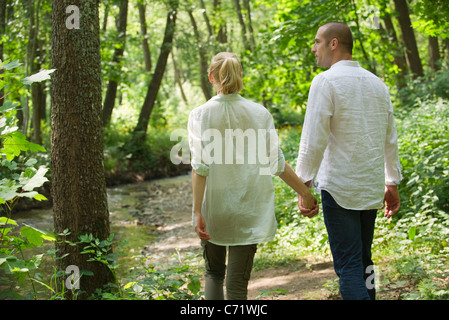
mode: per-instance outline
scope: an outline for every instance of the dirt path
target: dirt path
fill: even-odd
[[[192,200],[191,195],[191,180],[189,176],[184,176],[171,179],[166,179],[154,182],[152,189],[154,192],[149,199],[145,210],[151,210],[160,222],[157,241],[145,248],[145,253],[152,257],[153,263],[162,263],[187,252],[200,254],[200,243],[191,225]],[[316,300],[329,298],[329,291],[322,286],[327,282],[336,278],[331,262],[318,263],[307,265],[302,260],[288,265],[279,266],[253,271],[249,285],[248,299],[273,299],[296,300],[312,299]]]

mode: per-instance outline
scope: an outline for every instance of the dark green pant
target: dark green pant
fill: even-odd
[[[247,300],[247,289],[253,264],[254,256],[257,249],[257,244],[238,246],[219,246],[207,241],[202,241],[203,253],[206,268],[205,283],[205,300],[224,300],[223,282],[226,275],[226,300]],[[226,252],[228,248],[228,263],[226,267]]]

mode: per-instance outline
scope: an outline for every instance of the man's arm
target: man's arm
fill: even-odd
[[[393,109],[390,97],[387,90],[387,102],[389,105],[389,110],[387,130],[385,145],[385,184],[386,184],[384,200],[385,214],[386,217],[390,217],[400,209],[400,198],[397,185],[399,184],[402,179],[401,168],[399,157],[397,132],[393,114]]]
[[[334,111],[334,107],[331,96],[330,90],[330,86],[322,75],[318,75],[313,79],[310,90],[304,124],[301,136],[301,139],[296,169],[296,174],[301,178],[303,182],[313,181],[315,179],[319,169],[329,140],[330,132],[330,122]]]

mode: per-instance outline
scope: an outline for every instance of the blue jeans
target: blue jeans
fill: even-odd
[[[321,194],[324,220],[328,234],[329,242],[333,258],[335,272],[339,276],[340,292],[344,300],[366,300],[370,299],[375,300],[374,276],[373,263],[371,259],[371,247],[373,239],[377,210],[351,210],[340,207],[327,191],[322,190]]]

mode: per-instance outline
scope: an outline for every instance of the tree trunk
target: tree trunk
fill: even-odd
[[[441,68],[440,67],[437,62],[441,59],[439,49],[438,37],[434,37],[430,36],[428,37],[429,45],[429,64],[432,69],[432,70],[437,71]]]
[[[408,6],[406,0],[394,0],[395,8],[399,15],[398,18],[402,34],[402,37],[406,47],[405,55],[408,66],[415,77],[418,76],[423,76],[423,69],[419,55],[416,41],[409,14]]]
[[[55,231],[57,235],[68,229],[70,233],[66,239],[77,243],[79,235],[90,234],[101,240],[106,239],[110,234],[109,219],[103,162],[103,146],[101,108],[102,99],[100,42],[99,35],[99,16],[98,12],[99,0],[52,0],[52,65],[57,71],[52,75],[51,146],[52,191]],[[89,255],[80,253],[83,248],[78,245],[72,246],[63,241],[57,241],[56,246],[58,259],[57,264],[59,270],[66,272],[68,265],[93,272],[93,276],[82,276],[80,280],[80,289],[86,292],[85,298],[113,280],[113,273],[101,262],[88,262]],[[69,16],[65,10],[70,5],[78,6],[80,14],[80,29],[70,29],[66,27],[66,20]]]
[[[145,16],[145,12],[146,10],[145,5],[140,2],[137,2],[137,4],[139,12],[139,17],[141,29],[142,45],[144,59],[145,65],[145,70],[149,72],[151,72],[152,67],[151,54],[149,47],[148,41],[147,26]]]
[[[171,54],[174,70],[174,76],[175,82],[179,87],[181,94],[182,98],[186,105],[188,105],[188,100],[185,94],[182,84],[179,68],[177,66],[176,60],[174,54],[173,50]]]
[[[254,35],[254,31],[252,26],[252,22],[250,6],[250,0],[243,0],[244,5],[247,12],[248,22],[248,26],[251,44],[251,48],[253,52],[254,51],[256,46]]]
[[[213,16],[216,21],[217,26],[218,24],[217,41],[222,44],[226,44],[227,42],[227,32],[226,23],[221,14],[221,0],[214,0],[213,8]]]
[[[138,122],[133,132],[133,136],[130,143],[138,148],[142,145],[145,139],[150,118],[164,74],[169,54],[171,52],[174,35],[176,18],[178,6],[178,0],[171,0],[171,10],[167,15],[166,26],[164,34],[163,42],[161,46],[160,52],[154,73],[148,87],[147,93],[139,115]]]
[[[5,34],[6,28],[6,0],[0,0],[0,35]],[[3,57],[3,42],[0,42],[0,59],[3,63],[4,58]],[[0,90],[0,97],[4,97],[4,90],[2,87]],[[3,106],[4,99],[0,99],[0,107]],[[5,71],[1,70],[0,71],[0,76]]]
[[[200,0],[200,4],[202,9],[204,19],[206,23],[207,28],[208,30],[209,38],[213,36],[213,29],[210,23],[210,21],[208,17],[205,5],[203,0]]]
[[[201,37],[195,19],[191,10],[187,9],[193,28],[195,36],[197,40],[197,45],[199,53],[200,71],[200,81],[202,90],[206,100],[212,99],[212,87],[208,77],[208,63],[206,55],[206,50],[205,46],[202,42]]]
[[[117,21],[117,34],[118,32],[117,42],[112,60],[112,68],[107,90],[104,101],[103,110],[103,125],[107,125],[110,121],[112,113],[114,107],[117,94],[117,90],[119,79],[121,78],[120,74],[121,70],[121,61],[125,49],[126,39],[127,16],[128,14],[128,0],[120,0],[120,8],[119,15]]]
[[[397,76],[397,84],[398,90],[406,86],[405,76],[407,72],[403,54],[401,54],[402,50],[400,52],[395,50],[395,54],[394,52],[393,55],[394,62],[400,70],[399,74]],[[389,13],[385,12],[383,19],[385,26],[386,31],[389,37],[392,37],[390,42],[399,47],[399,44],[394,26]]]
[[[242,39],[244,46],[245,50],[250,51],[251,51],[251,48],[248,42],[246,35],[246,28],[241,11],[240,0],[235,0],[235,4],[237,15],[241,29],[241,33]]]

